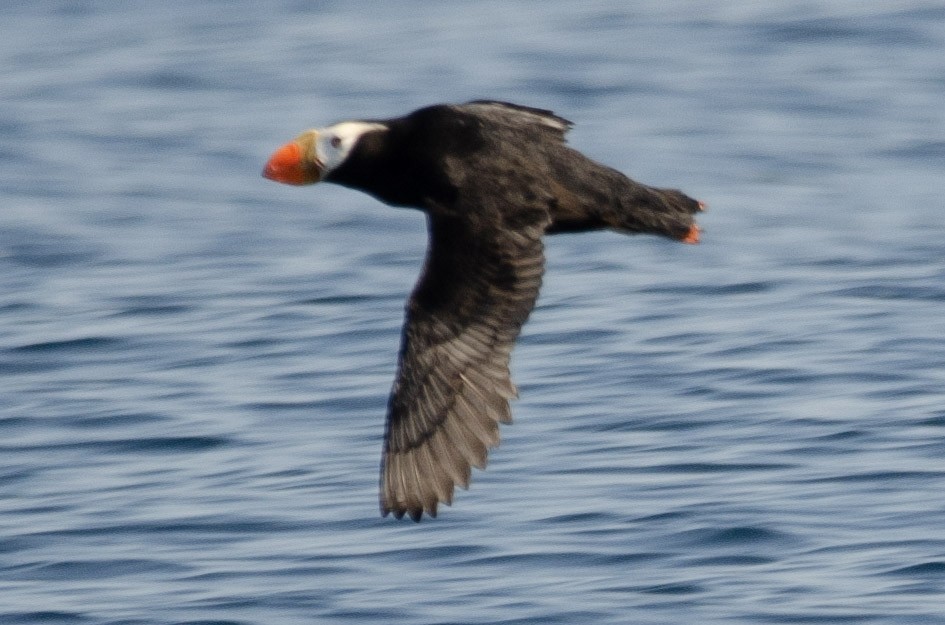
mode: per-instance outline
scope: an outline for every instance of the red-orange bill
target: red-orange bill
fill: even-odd
[[[301,150],[298,144],[293,141],[284,145],[274,152],[268,161],[263,171],[263,176],[269,179],[286,184],[302,185],[311,181],[304,168],[301,156]]]

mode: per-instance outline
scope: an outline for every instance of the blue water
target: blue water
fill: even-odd
[[[371,623],[421,624],[945,623],[945,9],[934,1],[636,2],[463,2],[36,1],[3,7],[0,43],[0,624]],[[604,233],[550,237],[545,287],[512,360],[521,398],[490,464],[438,519],[417,524],[378,516],[377,473],[386,397],[393,375],[404,301],[418,273],[426,241],[422,216],[331,185],[294,189],[263,180],[259,172],[270,151],[305,128],[345,119],[393,116],[429,103],[487,97],[547,107],[576,122],[571,145],[650,184],[679,187],[710,204],[701,246]]]

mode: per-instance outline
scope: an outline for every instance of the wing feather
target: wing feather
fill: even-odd
[[[564,136],[573,125],[570,121],[551,112],[553,111],[514,104],[508,102],[491,100],[474,100],[458,107],[473,110],[479,115],[514,125],[535,125],[550,129],[558,139],[563,140]]]
[[[538,296],[544,264],[541,236],[545,223],[512,230],[477,228],[475,223],[442,216],[430,217],[430,247],[424,271],[408,303],[397,376],[389,403],[381,475],[381,513],[420,519],[424,513],[435,517],[439,503],[451,504],[455,486],[468,487],[472,467],[485,468],[489,449],[500,443],[499,424],[512,422],[509,401],[517,395],[509,373],[509,357],[515,341]]]

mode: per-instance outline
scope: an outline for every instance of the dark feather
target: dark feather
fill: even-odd
[[[381,480],[381,508],[384,515],[393,512],[398,518],[408,513],[415,521],[425,512],[434,517],[439,501],[450,503],[455,485],[467,488],[471,467],[485,468],[488,449],[499,443],[498,423],[512,420],[508,402],[516,394],[507,368],[513,343],[533,307],[539,291],[543,268],[542,235],[544,223],[534,224],[514,234],[500,230],[474,232],[469,223],[451,218],[430,219],[430,246],[424,272],[408,303],[397,377],[389,402]]]

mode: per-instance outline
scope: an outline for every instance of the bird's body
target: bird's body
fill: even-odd
[[[460,105],[435,105],[391,120],[342,123],[305,133],[273,154],[263,175],[289,184],[306,184],[322,180],[361,190],[390,205],[419,208],[428,215],[429,246],[423,272],[408,302],[397,374],[389,401],[381,476],[381,512],[420,519],[423,513],[436,516],[438,502],[451,503],[455,484],[467,488],[472,465],[484,469],[488,449],[499,442],[498,424],[512,421],[508,401],[517,395],[509,374],[509,357],[515,341],[537,298],[544,266],[542,236],[547,233],[610,229],[621,232],[658,234],[689,243],[698,242],[699,231],[691,217],[704,206],[678,191],[647,187],[587,158],[564,143],[570,122],[547,111],[492,101],[478,101]]]

